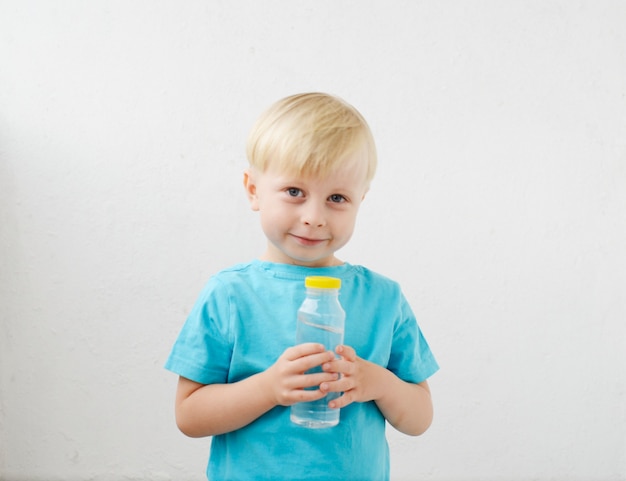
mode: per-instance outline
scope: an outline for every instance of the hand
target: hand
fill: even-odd
[[[306,390],[304,388],[316,387],[323,383],[337,380],[339,376],[336,372],[322,372],[311,374],[305,374],[306,371],[335,359],[335,355],[330,351],[326,351],[323,345],[314,343],[306,343],[287,348],[273,365],[265,371],[267,380],[266,384],[269,388],[275,404],[285,406],[289,406],[296,403],[306,401],[314,401],[322,398],[327,394],[318,389]]]
[[[334,408],[342,408],[354,402],[363,402],[373,400],[377,397],[373,391],[376,383],[376,369],[380,367],[357,356],[355,350],[351,347],[343,345],[339,345],[336,349],[337,354],[339,354],[340,358],[324,363],[322,369],[328,373],[336,373],[341,376],[335,381],[323,381],[320,386],[320,391],[326,394],[329,392],[343,392],[343,395],[329,403],[329,407]]]

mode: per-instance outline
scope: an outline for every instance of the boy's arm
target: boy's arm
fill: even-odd
[[[385,380],[381,379],[381,385],[388,386],[381,391],[381,396],[374,400],[389,423],[398,430],[406,434],[415,436],[423,434],[431,425],[433,417],[433,408],[430,390],[427,381],[416,384],[405,382],[388,370],[374,364],[373,367],[381,371],[381,377],[388,378]]]
[[[433,409],[429,386],[426,381],[416,384],[404,381],[387,369],[383,367],[358,357],[353,348],[346,346],[338,346],[337,353],[341,356],[340,360],[331,361],[323,365],[323,369],[327,372],[341,373],[342,377],[338,381],[321,383],[320,389],[324,392],[334,391],[344,393],[341,397],[330,403],[331,407],[341,408],[353,402],[375,401],[387,421],[398,430],[409,435],[419,435],[425,432],[431,424],[433,416]]]
[[[175,401],[176,421],[179,428],[184,434],[193,437],[202,437],[226,433],[240,428],[250,423],[277,405],[287,406],[297,402],[321,399],[326,394],[318,390],[304,390],[305,387],[319,386],[323,382],[336,380],[338,376],[334,373],[302,374],[307,370],[334,359],[334,353],[325,351],[323,345],[309,343],[288,348],[273,365],[266,370],[235,383],[203,385],[183,377],[179,378]]]
[[[256,375],[239,382],[231,384],[217,384],[203,385],[182,377],[179,378],[176,395],[176,421],[179,428],[186,435],[192,437],[201,437],[215,435],[231,431],[242,427],[251,422],[273,407],[269,397],[259,387],[263,384]]]

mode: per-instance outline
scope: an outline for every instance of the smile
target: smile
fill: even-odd
[[[326,239],[312,239],[291,234],[291,235],[295,240],[298,243],[304,246],[316,246],[325,242],[326,242]]]

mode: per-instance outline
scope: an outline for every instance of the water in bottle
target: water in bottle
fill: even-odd
[[[297,344],[312,342],[323,344],[327,350],[334,351],[337,346],[343,343],[345,314],[339,302],[338,296],[341,283],[340,279],[330,277],[310,276],[305,279],[306,297],[299,309],[297,315],[297,327],[296,340]],[[333,391],[318,401],[296,403],[291,408],[291,421],[307,428],[320,428],[333,426],[339,423],[340,410],[328,408],[328,403],[342,394]],[[308,373],[321,372],[321,365],[306,372]],[[317,386],[310,389],[318,389]]]

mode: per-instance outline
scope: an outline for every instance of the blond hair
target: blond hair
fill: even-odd
[[[250,133],[247,144],[247,154],[250,165],[262,172],[271,167],[282,171],[306,175],[312,174],[325,176],[330,174],[349,156],[360,150],[364,150],[368,165],[367,172],[367,182],[371,181],[376,171],[377,158],[375,145],[370,129],[362,115],[353,107],[341,99],[331,95],[322,93],[305,93],[287,97],[275,103],[260,116]]]

